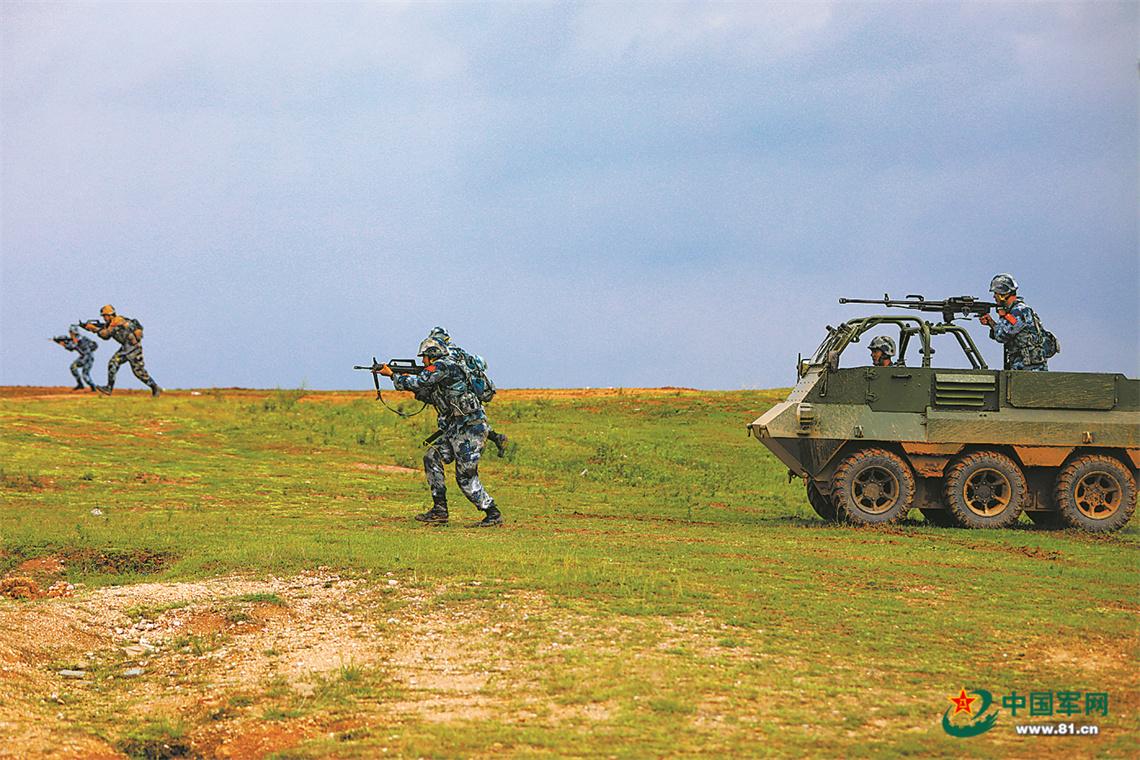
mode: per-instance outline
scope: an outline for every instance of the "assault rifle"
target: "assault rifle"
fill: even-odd
[[[373,377],[376,391],[376,398],[389,409],[402,417],[410,417],[427,407],[426,401],[420,410],[413,414],[406,414],[387,405],[383,399],[379,381],[380,370],[386,366],[395,374],[404,375],[415,375],[425,370],[424,366],[418,365],[414,359],[391,359],[386,363],[379,363],[374,356],[371,365],[354,365],[353,370],[366,370],[371,372]]]
[[[976,297],[966,295],[954,297],[943,300],[926,300],[922,295],[910,294],[904,299],[891,299],[887,293],[882,300],[843,298],[838,299],[840,304],[875,304],[889,307],[914,309],[925,312],[941,313],[944,324],[950,324],[958,316],[968,319],[973,315],[980,316],[989,313],[990,309],[1002,308],[997,303],[978,300]]]

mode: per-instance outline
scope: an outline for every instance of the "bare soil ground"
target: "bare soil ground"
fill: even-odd
[[[478,590],[478,582],[470,588],[417,588],[393,577],[345,578],[322,569],[293,577],[262,580],[233,577],[181,583],[151,583],[98,589],[72,588],[62,596],[14,600],[0,597],[0,692],[3,696],[0,757],[121,758],[122,740],[106,731],[107,716],[165,716],[191,726],[183,741],[170,754],[225,758],[261,758],[311,739],[422,721],[478,720],[500,712],[504,695],[513,707],[509,720],[520,724],[605,721],[613,706],[602,702],[554,706],[539,692],[544,660],[588,637],[601,649],[619,647],[629,631],[588,631],[589,623],[565,610],[553,610],[541,593],[510,591],[493,600],[462,597]],[[702,621],[681,621],[656,646],[714,650],[716,630],[704,630]],[[19,568],[40,578],[32,583],[42,589],[62,567],[50,557]],[[324,699],[343,680],[356,695],[346,709]],[[718,720],[713,704],[701,720]],[[375,679],[372,690],[358,688],[361,680]]]

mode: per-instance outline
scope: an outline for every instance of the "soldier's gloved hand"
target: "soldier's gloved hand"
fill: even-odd
[[[389,377],[393,375],[391,368],[386,364],[378,370],[380,374]]]
[[[991,315],[987,313],[980,316],[979,320],[983,325],[990,326],[994,325],[994,321]]]

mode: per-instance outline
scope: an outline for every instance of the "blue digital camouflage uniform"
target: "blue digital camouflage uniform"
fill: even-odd
[[[439,415],[439,425],[443,433],[424,455],[425,472],[434,503],[438,505],[446,505],[446,481],[443,465],[454,462],[457,483],[467,499],[479,509],[485,512],[495,507],[494,502],[481,483],[478,474],[478,465],[488,434],[486,415],[481,403],[468,388],[465,374],[455,362],[446,357],[436,360],[418,375],[395,375],[391,378],[396,389],[415,392],[416,397],[433,405]]]
[[[94,354],[98,347],[96,342],[86,337],[75,337],[68,335],[62,340],[56,342],[68,351],[76,351],[80,355],[70,364],[70,370],[77,383],[76,388],[81,388],[84,383],[93,390],[95,386],[91,378],[90,373],[94,360]]]
[[[85,325],[86,329],[96,333],[99,337],[105,340],[113,339],[120,344],[120,348],[113,354],[108,363],[108,378],[106,387],[109,391],[114,387],[115,377],[121,365],[125,362],[130,364],[133,374],[156,394],[159,392],[157,384],[151,377],[145,368],[141,338],[141,326],[135,321],[115,314],[109,323],[96,323],[94,328]]]
[[[470,355],[462,348],[452,343],[449,335],[444,328],[437,326],[430,331],[429,337],[436,338],[447,345],[449,358],[460,363],[466,362]],[[488,430],[487,439],[497,447],[499,458],[504,455],[508,438],[507,436],[492,429],[490,420],[487,421]]]
[[[1044,331],[1032,309],[1018,297],[1012,307],[1004,314],[999,313],[990,327],[990,337],[1004,345],[1004,368],[1010,370],[1047,371],[1047,363],[1045,352],[1045,338]]]

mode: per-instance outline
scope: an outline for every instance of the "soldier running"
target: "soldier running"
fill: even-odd
[[[449,357],[457,362],[465,362],[470,354],[452,342],[450,336],[444,328],[437,326],[432,329],[428,336],[439,339],[447,348]],[[491,427],[491,422],[487,420],[488,432],[487,439],[496,446],[498,457],[503,458],[507,444],[509,439],[507,435],[496,432]]]
[[[1047,345],[1047,334],[1035,312],[1017,295],[1018,285],[1011,274],[1001,273],[992,278],[990,290],[999,306],[996,319],[988,314],[982,315],[979,321],[989,327],[991,339],[1004,344],[1004,369],[1012,370],[1047,371],[1047,358],[1056,352]]]
[[[503,518],[493,499],[483,487],[478,476],[478,465],[488,434],[488,425],[482,403],[468,385],[467,375],[450,356],[448,346],[439,338],[429,337],[421,343],[418,355],[424,359],[425,369],[417,375],[395,375],[387,365],[379,370],[380,374],[390,377],[396,389],[410,391],[433,404],[440,416],[439,423],[442,434],[424,455],[425,474],[431,491],[433,506],[425,513],[416,515],[415,519],[422,522],[442,524],[448,521],[444,464],[455,462],[456,482],[464,494],[485,515],[477,527],[502,526]]]
[[[68,351],[78,352],[79,356],[70,364],[70,370],[76,382],[73,390],[84,390],[84,382],[90,391],[95,391],[96,387],[91,378],[90,372],[98,345],[95,341],[88,338],[79,336],[80,325],[71,324],[67,336],[57,336],[52,340]]]
[[[95,333],[103,340],[113,339],[120,344],[120,348],[111,356],[108,365],[108,378],[105,386],[96,386],[96,390],[110,396],[114,387],[116,373],[123,362],[129,363],[135,376],[151,389],[152,398],[159,396],[162,390],[148,373],[145,367],[141,342],[143,332],[142,325],[136,320],[117,315],[113,305],[104,305],[101,310],[102,323],[89,322],[82,325],[83,328]]]

